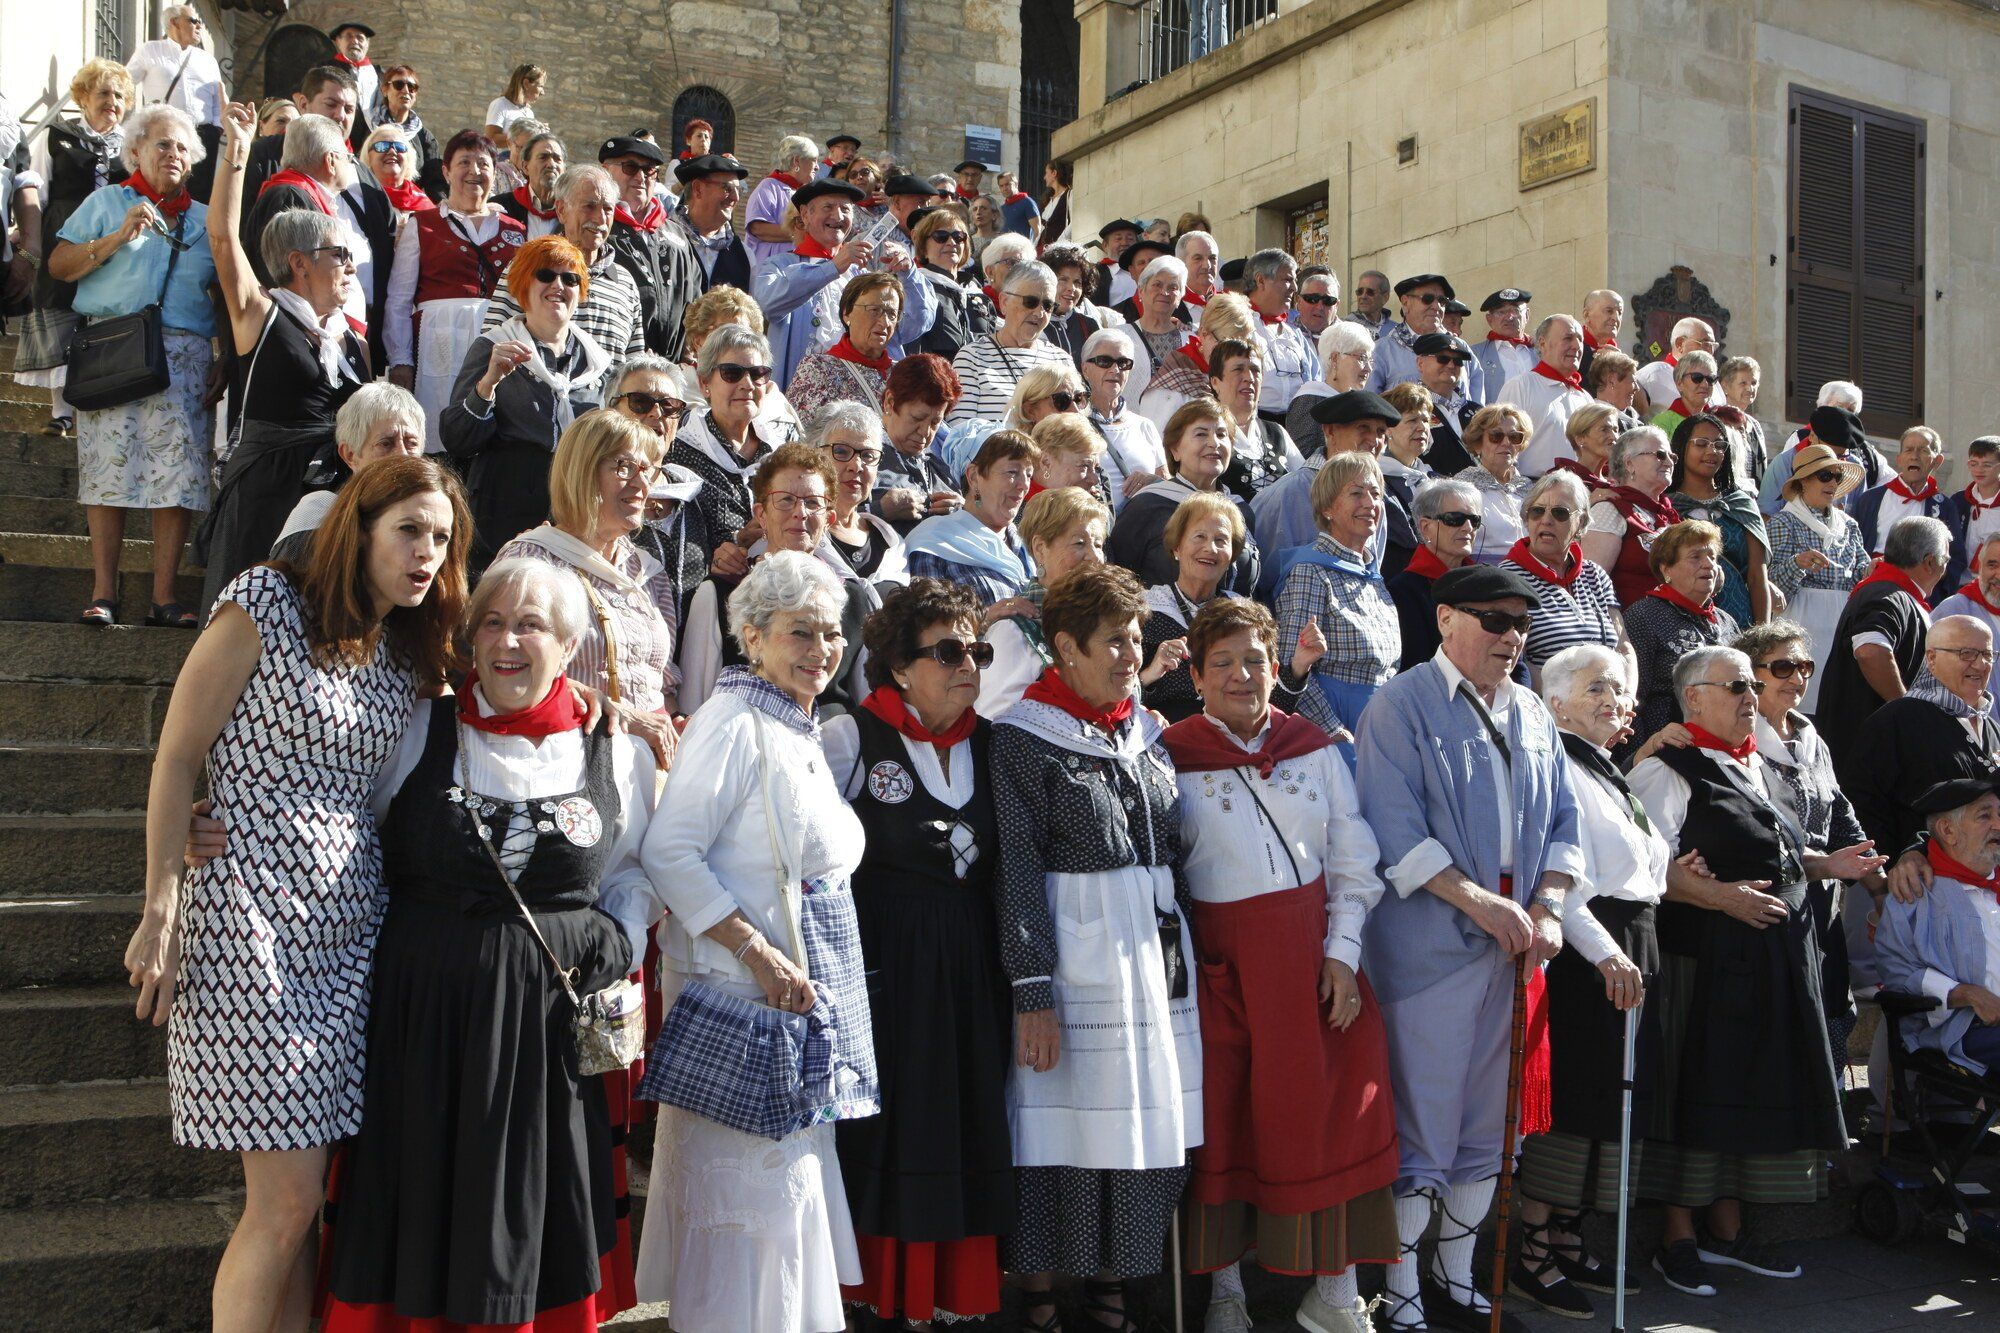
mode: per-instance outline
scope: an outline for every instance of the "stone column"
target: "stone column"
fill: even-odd
[[[1110,93],[1128,86],[1140,76],[1139,41],[1145,7],[1143,0],[1075,0],[1075,14],[1080,28],[1078,64],[1078,117],[1086,116],[1105,105]]]

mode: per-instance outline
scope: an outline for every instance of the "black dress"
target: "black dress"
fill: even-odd
[[[853,715],[859,733],[859,790],[851,803],[867,835],[867,849],[852,881],[868,984],[883,1114],[837,1124],[837,1144],[854,1225],[860,1234],[924,1243],[1007,1234],[1014,1228],[1015,1203],[1005,1081],[1012,1040],[1011,991],[1001,963],[993,899],[999,837],[988,770],[989,724],[979,721],[968,746],[973,796],[958,810],[932,794],[917,774],[902,735],[864,708]]]
[[[390,1304],[401,1315],[470,1324],[530,1322],[539,1313],[579,1301],[600,1290],[600,1261],[617,1243],[611,1132],[601,1079],[579,1077],[571,1029],[572,1007],[478,837],[471,812],[455,802],[459,729],[449,700],[433,704],[425,751],[389,806],[381,831],[389,904],[375,954],[362,1131],[349,1145],[342,1172],[330,1274],[330,1294],[347,1305]],[[598,990],[628,973],[630,947],[622,928],[594,905],[621,804],[613,767],[614,739],[602,730],[586,739],[586,782],[580,793],[530,802],[539,833],[515,881],[555,955],[579,971],[578,992]],[[600,834],[590,847],[576,845],[545,812],[594,806]],[[506,826],[508,803],[491,801],[480,809],[497,836]]]

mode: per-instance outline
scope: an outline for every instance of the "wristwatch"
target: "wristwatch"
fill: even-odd
[[[1536,892],[1531,899],[1531,905],[1540,905],[1552,920],[1560,924],[1564,914],[1564,900],[1562,895],[1551,890],[1544,889]]]

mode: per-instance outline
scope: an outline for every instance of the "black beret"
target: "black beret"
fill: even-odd
[[[1243,281],[1246,259],[1242,258],[1235,258],[1223,262],[1218,269],[1218,277],[1225,283]]]
[[[843,133],[835,135],[826,141],[826,147],[830,148],[841,143],[846,143],[858,148],[862,142],[853,135]]]
[[[1350,423],[1368,419],[1379,419],[1391,426],[1399,424],[1402,418],[1400,412],[1379,394],[1363,389],[1343,392],[1317,401],[1310,409],[1310,416],[1321,425]]]
[[[1494,291],[1485,299],[1480,308],[1482,312],[1489,312],[1503,305],[1528,302],[1532,300],[1532,293],[1524,289],[1509,287]]]
[[[1172,247],[1164,243],[1141,236],[1125,250],[1118,261],[1121,268],[1130,268],[1137,257],[1146,256],[1149,263],[1151,257],[1168,256],[1172,255]]]
[[[808,183],[792,193],[791,203],[801,210],[820,197],[836,195],[857,203],[866,197],[860,188],[842,180],[824,177]]]
[[[1812,435],[1821,442],[1843,452],[1866,445],[1866,436],[1859,417],[1853,413],[1833,405],[1817,407],[1808,419]]]
[[[1417,336],[1412,345],[1412,353],[1418,357],[1447,354],[1454,354],[1466,362],[1472,361],[1474,355],[1470,346],[1461,338],[1444,330]]]
[[[739,179],[746,178],[749,173],[748,169],[731,155],[711,153],[697,157],[681,160],[675,167],[676,178],[684,185],[704,176],[715,174],[731,174]]]
[[[1420,274],[1405,278],[1396,283],[1394,288],[1395,294],[1399,297],[1406,295],[1412,290],[1423,285],[1436,284],[1442,287],[1444,294],[1447,298],[1455,298],[1455,292],[1448,280],[1440,274]]]
[[[1955,778],[1933,784],[1917,795],[1911,803],[1912,809],[1918,814],[1927,816],[1949,812],[1970,804],[1989,792],[2000,793],[2000,777],[1983,778]]]
[[[627,135],[610,137],[601,143],[598,158],[600,163],[626,156],[636,156],[656,165],[663,165],[667,159],[658,146],[650,141]]]
[[[1448,297],[1443,307],[1445,315],[1468,316],[1471,312],[1471,308],[1463,302],[1453,297]]]
[[[1453,607],[1512,598],[1523,598],[1531,610],[1540,608],[1541,600],[1534,586],[1522,576],[1498,566],[1466,564],[1440,575],[1431,586],[1434,604]]]
[[[1140,233],[1144,229],[1134,220],[1123,218],[1118,218],[1107,222],[1100,227],[1097,234],[1101,240],[1108,240],[1110,233],[1120,230],[1129,230]]]
[[[932,184],[924,178],[905,172],[900,172],[888,176],[882,191],[884,197],[905,196],[920,196],[929,197],[937,193]]]
[[[375,30],[364,23],[353,20],[343,20],[330,29],[328,33],[329,39],[338,37],[341,32],[348,29],[353,29],[372,39],[376,35]]]
[[[967,159],[958,164],[951,170],[955,173],[973,169],[977,169],[983,172],[989,169],[985,163]]]

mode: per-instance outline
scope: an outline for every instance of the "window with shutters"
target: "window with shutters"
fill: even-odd
[[[1794,86],[1789,95],[1790,172],[1787,283],[1786,411],[1794,421],[1808,417],[1826,380],[1849,379],[1864,389],[1863,423],[1871,434],[1892,437],[1923,419],[1926,126],[1921,121]]]

